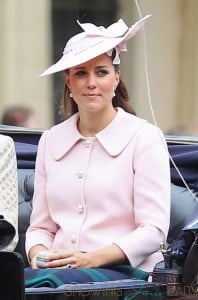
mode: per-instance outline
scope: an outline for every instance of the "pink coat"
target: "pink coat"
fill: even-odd
[[[169,227],[170,207],[170,176],[169,157],[165,141],[162,133],[158,128],[144,120],[127,113],[119,107],[118,112],[110,124],[93,138],[83,137],[77,129],[78,114],[44,132],[39,143],[36,165],[35,178],[35,191],[33,201],[33,210],[31,218],[31,224],[27,232],[26,241],[26,248],[27,254],[31,247],[37,244],[42,244],[51,249],[75,248],[87,252],[115,243],[123,250],[131,264],[144,270],[151,271],[153,267],[162,257],[159,250],[160,242],[165,241]]]

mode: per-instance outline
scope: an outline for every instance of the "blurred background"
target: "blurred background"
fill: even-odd
[[[0,101],[0,119],[8,108],[15,106],[24,106],[33,111],[36,116],[33,123],[29,123],[33,127],[48,128],[60,121],[61,117],[59,111],[63,90],[63,78],[61,73],[44,77],[38,77],[45,69],[60,58],[66,41],[74,34],[81,31],[76,22],[77,18],[82,22],[92,22],[98,25],[103,24],[107,26],[121,18],[130,26],[140,18],[134,0],[0,0]],[[198,4],[198,0],[138,0],[143,15],[151,14],[152,18],[146,23],[145,30],[140,33],[128,43],[128,53],[121,55],[121,70],[122,78],[128,87],[131,101],[138,115],[154,123],[149,103],[148,94],[150,93],[155,117],[158,125],[165,133],[174,134],[198,135]],[[150,87],[149,93],[145,73],[145,58],[148,64],[148,72]]]

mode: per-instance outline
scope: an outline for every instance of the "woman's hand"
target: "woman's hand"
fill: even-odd
[[[126,256],[118,246],[114,244],[107,247],[90,252],[82,252],[78,250],[74,249],[58,250],[50,250],[41,245],[34,246],[30,251],[31,263],[32,268],[92,268],[102,267],[106,266],[126,262]]]
[[[28,254],[28,259],[30,264],[32,268],[36,269],[37,268],[45,268],[45,264],[43,263],[43,264],[39,266],[37,262],[37,258],[41,257],[41,260],[43,260],[43,262],[45,262],[47,261],[49,256],[51,253],[51,251],[43,245],[42,244],[38,244],[38,245],[33,246],[30,250]]]
[[[94,267],[94,264],[91,253],[85,253],[78,250],[70,249],[66,249],[68,250],[62,250],[51,252],[46,263],[46,267],[49,268],[90,268]]]
[[[66,267],[75,268],[91,268],[102,267],[115,264],[126,262],[127,258],[120,248],[117,245],[113,244],[109,246],[90,252],[82,252],[78,250],[74,249],[70,249],[54,251],[49,253],[48,260],[46,263],[46,268],[68,268]]]
[[[36,269],[39,268],[45,268],[47,267],[48,259],[49,261],[49,256],[50,256],[52,252],[49,250],[44,250],[46,251],[41,251],[36,254],[31,260],[31,264],[32,268]]]

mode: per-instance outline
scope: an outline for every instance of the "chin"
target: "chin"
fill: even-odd
[[[86,109],[84,109],[88,112],[97,112],[102,110],[104,108],[100,107],[94,105],[92,106],[86,107]]]

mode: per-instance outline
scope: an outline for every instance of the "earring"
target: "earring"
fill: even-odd
[[[73,96],[71,92],[70,94],[70,98],[74,97]]]
[[[115,91],[113,91],[113,97],[115,97],[116,93],[115,95]]]

